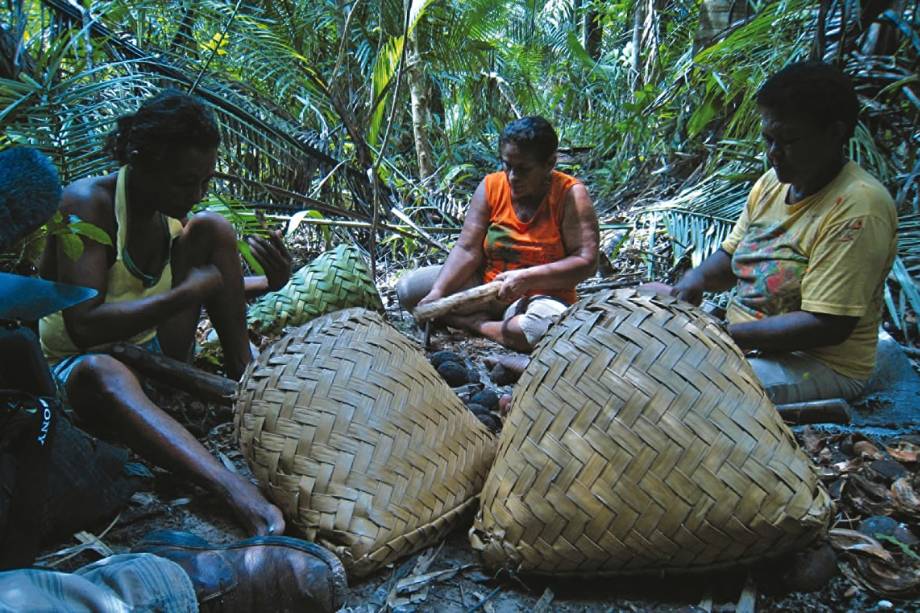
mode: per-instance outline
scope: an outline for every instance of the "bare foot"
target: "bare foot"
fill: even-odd
[[[491,320],[485,313],[479,312],[465,315],[452,314],[445,316],[440,320],[447,325],[456,328],[473,332],[480,333],[481,324]]]
[[[235,481],[227,490],[226,499],[249,534],[257,536],[283,534],[285,527],[285,521],[279,508],[269,502],[256,487],[241,477],[234,475]]]

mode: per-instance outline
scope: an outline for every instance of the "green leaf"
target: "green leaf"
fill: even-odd
[[[688,135],[692,138],[696,137],[709,123],[717,114],[717,110],[709,100],[697,108],[691,116],[688,122]]]
[[[239,239],[237,242],[238,249],[241,255],[247,263],[252,271],[257,275],[264,275],[265,273],[264,269],[255,258],[249,245],[245,240]]]
[[[71,260],[75,261],[81,257],[84,247],[82,240],[77,236],[73,234],[62,234],[58,236],[65,255]]]
[[[910,546],[893,536],[877,532],[873,535],[877,540],[890,543],[896,546],[906,555],[916,560],[920,560],[920,556],[910,548]]]
[[[112,244],[110,237],[104,230],[89,222],[83,221],[71,222],[69,226],[73,234],[86,237],[99,243],[104,245],[111,246]]]
[[[407,34],[411,34],[428,7],[435,0],[413,0],[410,8],[409,19]]]
[[[386,108],[386,101],[388,97],[385,93],[396,71],[402,52],[405,39],[404,36],[391,37],[378,54],[375,64],[372,77],[373,93],[372,99],[373,111],[368,129],[368,143],[375,147],[378,143],[378,139],[382,121]]]
[[[569,31],[566,40],[568,49],[574,58],[587,68],[593,68],[595,63],[593,59],[583,46],[574,31]]]

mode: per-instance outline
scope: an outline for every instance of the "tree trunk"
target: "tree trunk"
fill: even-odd
[[[698,50],[711,44],[736,21],[747,18],[754,13],[747,0],[703,0],[700,6],[700,15],[699,24],[694,37],[694,49]]]
[[[422,61],[419,53],[417,36],[414,32],[410,37],[408,42],[410,46],[409,51],[407,78],[410,92],[413,132],[419,169],[419,177],[424,180],[434,174],[433,157],[427,133],[429,114],[427,96]]]
[[[587,52],[594,61],[599,61],[601,56],[603,35],[603,26],[600,19],[600,15],[592,6],[588,6],[584,13],[584,46]]]
[[[646,0],[636,0],[634,8],[634,19],[631,44],[632,44],[631,71],[632,71],[633,83],[632,89],[635,91],[641,86],[641,47],[643,36],[642,36],[645,18],[645,6]]]
[[[441,317],[450,313],[461,307],[473,304],[484,303],[496,297],[502,285],[502,281],[493,281],[486,284],[477,286],[416,307],[412,313],[417,322],[423,322]]]

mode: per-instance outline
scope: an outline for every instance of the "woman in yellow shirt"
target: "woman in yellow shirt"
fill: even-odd
[[[228,376],[238,378],[252,358],[245,322],[245,289],[274,289],[284,284],[290,273],[290,259],[278,237],[257,244],[256,249],[270,274],[245,284],[233,227],[219,215],[203,212],[186,219],[192,207],[203,198],[215,168],[220,135],[212,114],[198,98],[168,90],[146,101],[136,113],[120,118],[108,146],[121,167],[115,174],[79,180],[64,189],[60,211],[97,225],[110,236],[111,246],[85,239],[83,254],[76,260],[69,259],[58,241],[50,240],[40,271],[45,278],[95,288],[99,296],[40,322],[40,338],[55,377],[82,422],[113,432],[147,460],[184,474],[222,497],[252,535],[281,533],[285,525],[281,514],[251,483],[226,469],[192,435],[148,398],[133,371],[117,360],[96,350],[114,342],[128,340],[183,360],[189,355],[201,307],[205,307],[221,339]]]
[[[885,280],[895,257],[897,220],[894,203],[883,185],[844,155],[845,147],[855,128],[859,104],[850,80],[837,69],[819,62],[805,62],[789,66],[767,80],[757,95],[770,169],[754,186],[734,230],[718,251],[682,278],[673,288],[653,283],[655,287],[698,305],[704,291],[737,290],[728,310],[728,332],[741,348],[760,352],[749,361],[774,403],[787,403],[839,397],[849,399],[859,396],[873,371]]]

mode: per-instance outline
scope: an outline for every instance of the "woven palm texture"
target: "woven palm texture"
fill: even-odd
[[[266,350],[243,374],[236,410],[236,424],[243,453],[267,494],[305,536],[335,551],[351,575],[361,576],[435,542],[453,527],[464,512],[473,509],[494,455],[495,439],[442,380],[415,343],[398,332],[376,313],[358,308],[331,313],[296,329]]]
[[[351,307],[363,307],[376,310],[383,310],[381,298],[372,279],[366,260],[356,246],[340,244],[335,249],[325,252],[294,273],[288,283],[281,289],[262,296],[249,307],[247,318],[249,327],[255,331],[264,334],[278,333],[286,327],[300,325],[316,317],[333,311]]]
[[[542,340],[516,388],[493,465],[481,495],[481,507],[469,536],[488,568],[504,567],[520,573],[587,576],[704,570],[753,561],[800,548],[826,531],[834,508],[806,455],[800,450],[739,350],[713,319],[689,305],[670,298],[637,294],[634,289],[603,292],[573,308]]]

